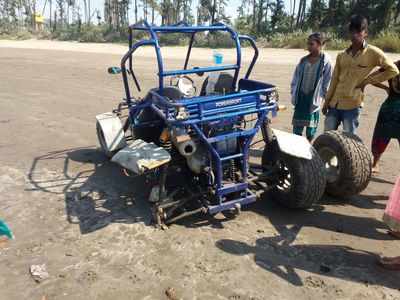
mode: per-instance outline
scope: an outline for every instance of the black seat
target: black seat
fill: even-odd
[[[184,96],[182,92],[177,87],[173,86],[167,86],[163,88],[163,96],[169,99],[170,100],[179,100],[183,98]],[[157,88],[153,88],[155,89],[151,89],[151,91],[155,91],[158,93],[159,93],[159,89]],[[150,94],[150,93],[145,97],[147,98]]]
[[[232,88],[233,80],[233,76],[229,73],[223,72],[221,73],[220,73],[216,84],[214,89],[215,93],[220,94],[228,94],[233,92],[235,90]],[[206,94],[206,89],[208,82],[209,77],[207,77],[204,81],[201,89],[200,96],[205,96]]]
[[[138,114],[136,118],[139,123],[153,123],[154,125],[150,127],[138,127],[133,129],[133,134],[136,139],[141,139],[147,142],[152,142],[158,145],[160,135],[164,128],[163,122],[154,110],[150,107],[146,107]],[[167,86],[163,88],[163,96],[166,97],[170,101],[175,101],[183,98],[183,94],[177,87],[171,86]],[[152,96],[151,91],[159,92],[159,88],[152,88],[145,97],[145,101],[150,99]]]

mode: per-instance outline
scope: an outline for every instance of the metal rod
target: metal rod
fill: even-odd
[[[165,221],[165,224],[170,224],[176,221],[189,216],[194,215],[198,213],[206,211],[207,210],[203,207],[196,209],[192,211],[186,212],[171,219]]]
[[[172,76],[180,75],[191,74],[206,73],[218,71],[231,70],[236,70],[240,67],[237,65],[224,65],[222,66],[208,67],[179,70],[175,70],[165,71],[162,73],[159,75],[165,77]]]
[[[258,58],[259,54],[259,51],[254,40],[250,37],[245,35],[239,35],[239,40],[247,40],[250,44],[252,47],[254,51],[254,55],[249,67],[244,78],[247,79],[248,79]]]
[[[126,94],[127,103],[129,104],[131,103],[131,99],[129,86],[126,67],[126,62],[136,50],[138,48],[145,45],[151,45],[155,46],[155,41],[149,40],[144,40],[139,42],[132,46],[132,47],[123,57],[121,61],[121,71],[123,79],[124,86]],[[133,75],[136,86],[139,91],[140,91],[140,87],[137,81],[135,76]]]
[[[184,66],[184,70],[186,70],[188,65],[189,60],[191,53],[192,48],[194,41],[195,33],[193,33],[192,32],[191,37],[188,50],[186,57]]]

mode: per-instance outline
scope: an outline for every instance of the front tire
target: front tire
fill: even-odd
[[[313,148],[313,155],[311,160],[294,157],[281,152],[278,155],[278,161],[271,165],[270,156],[266,148],[263,153],[262,160],[262,165],[265,170],[272,169],[277,169],[272,183],[273,187],[268,191],[273,200],[289,208],[302,209],[306,209],[311,207],[319,201],[324,193],[326,184],[326,180],[323,162]]]
[[[372,168],[372,159],[368,149],[359,137],[353,134],[347,133],[340,133],[337,131],[328,131],[318,137],[314,142],[314,146],[324,163],[327,175],[327,187],[326,192],[331,195],[340,197],[351,196],[358,194],[364,190],[368,185],[371,178]]]

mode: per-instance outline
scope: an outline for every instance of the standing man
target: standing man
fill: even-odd
[[[343,52],[338,54],[334,70],[330,87],[328,91],[322,111],[326,115],[325,126],[325,131],[332,130],[337,130],[342,123],[344,132],[355,133],[359,125],[359,116],[364,97],[364,89],[366,85],[379,83],[392,78],[398,75],[399,71],[392,61],[387,58],[383,51],[376,47],[367,44],[366,39],[368,32],[368,22],[365,17],[358,15],[351,16],[349,27],[349,31],[352,43],[350,47]],[[383,72],[371,75],[369,74],[377,67],[381,67]]]

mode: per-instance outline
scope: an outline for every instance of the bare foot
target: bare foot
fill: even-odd
[[[400,256],[396,257],[390,257],[392,258],[385,257],[381,257],[378,262],[384,268],[390,270],[400,270]]]
[[[378,166],[374,166],[376,167],[372,167],[372,174],[379,174],[380,173],[379,168]]]

